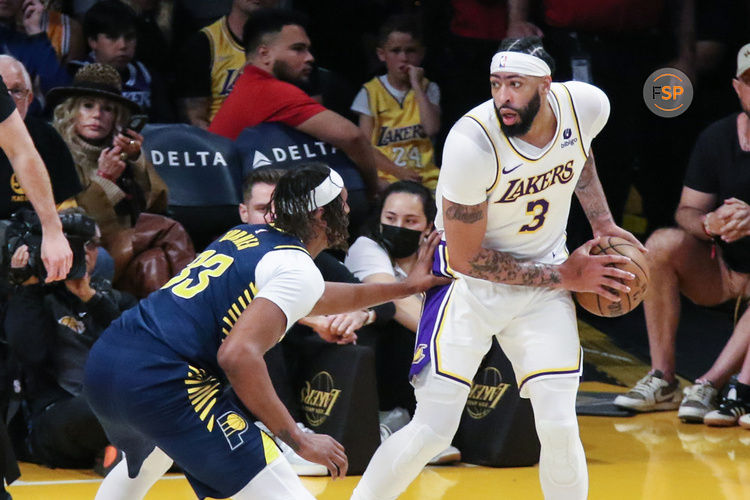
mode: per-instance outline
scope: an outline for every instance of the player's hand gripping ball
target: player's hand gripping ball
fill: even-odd
[[[578,303],[586,310],[596,315],[604,317],[615,317],[623,315],[629,312],[639,305],[643,299],[648,288],[649,276],[647,257],[631,243],[624,239],[612,236],[602,238],[599,244],[591,249],[590,255],[607,254],[620,254],[628,257],[632,260],[625,264],[618,264],[617,267],[634,274],[635,278],[628,282],[624,281],[630,288],[630,293],[610,290],[620,298],[620,302],[613,302],[593,292],[576,292],[575,297]]]

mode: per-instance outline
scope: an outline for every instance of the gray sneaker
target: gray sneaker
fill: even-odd
[[[381,443],[389,437],[410,422],[411,418],[407,410],[401,407],[397,407],[387,411],[379,411],[379,424]]]
[[[679,382],[678,379],[670,383],[663,379],[663,373],[658,370],[654,370],[639,380],[633,388],[629,392],[620,395],[615,398],[614,403],[617,406],[641,412],[647,412],[661,410],[672,410],[677,409],[680,404],[681,398]]]
[[[678,410],[678,418],[682,421],[688,423],[703,423],[705,415],[718,408],[717,401],[718,390],[708,381],[695,384],[684,389],[684,396]]]

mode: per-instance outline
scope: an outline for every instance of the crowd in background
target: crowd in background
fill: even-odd
[[[0,72],[49,170],[56,203],[81,206],[100,228],[87,244],[88,281],[68,280],[48,291],[26,280],[8,303],[5,323],[8,346],[21,362],[29,404],[22,405],[33,432],[23,435],[16,447],[22,458],[56,466],[87,466],[107,441],[100,433],[77,441],[85,450],[63,441],[43,421],[68,419],[89,430],[92,414],[80,405],[80,374],[65,363],[81,359],[106,324],[135,299],[157,289],[196,255],[188,232],[168,216],[169,191],[142,148],[144,141],[133,115],[147,115],[150,123],[185,123],[241,142],[243,130],[269,121],[283,124],[341,149],[356,166],[360,184],[349,185],[354,224],[349,228],[352,246],[345,261],[348,271],[338,274],[337,261],[316,263],[338,281],[385,281],[401,279],[415,260],[417,243],[431,230],[436,208],[432,199],[439,171],[441,145],[452,124],[464,113],[489,98],[488,66],[501,40],[508,36],[541,36],[557,65],[553,80],[583,80],[603,88],[613,107],[609,123],[595,143],[598,171],[615,218],[644,237],[658,228],[672,225],[692,147],[701,129],[738,108],[731,84],[737,51],[747,40],[750,2],[645,1],[499,0],[392,1],[300,0],[10,0],[0,3],[0,51],[15,59],[0,59]],[[412,296],[383,309],[360,311],[334,318],[306,318],[300,326],[330,342],[351,342],[363,328],[360,339],[379,353],[378,374],[381,410],[413,413],[413,397],[406,378],[419,311],[419,300]],[[668,120],[652,115],[642,102],[642,87],[650,72],[662,67],[678,67],[691,78],[696,95],[688,112]],[[268,6],[295,10],[284,23],[306,27],[283,33],[293,51],[269,52],[260,40],[274,19],[254,19],[254,13]],[[65,321],[88,336],[63,348],[27,352],[28,339],[21,335],[26,316],[40,320],[40,344],[60,342],[53,326]],[[588,239],[581,210],[573,210],[568,228],[569,249]],[[271,194],[253,191],[255,181],[246,187],[240,215],[247,222],[254,203],[263,208]],[[16,189],[2,218],[28,203]],[[75,318],[82,310],[97,320],[87,325]],[[272,188],[275,176],[258,181]],[[294,364],[287,350],[280,363]]]

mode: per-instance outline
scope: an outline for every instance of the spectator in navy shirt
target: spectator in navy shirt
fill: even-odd
[[[82,66],[95,62],[109,64],[119,71],[123,84],[122,95],[135,102],[146,111],[152,122],[172,122],[173,114],[164,83],[160,76],[149,71],[142,62],[135,60],[137,41],[136,14],[130,7],[117,0],[103,0],[93,5],[86,13],[83,20],[83,32],[90,51],[85,59],[71,62],[69,69],[73,75]]]

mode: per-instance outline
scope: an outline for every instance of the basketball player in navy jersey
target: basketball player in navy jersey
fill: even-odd
[[[389,500],[398,497],[432,456],[449,445],[457,429],[476,370],[496,335],[513,367],[522,398],[530,398],[541,448],[539,475],[545,499],[580,500],[587,497],[588,481],[585,456],[577,428],[575,401],[583,361],[571,291],[589,291],[617,301],[612,290],[629,291],[627,284],[634,275],[609,265],[628,261],[622,256],[589,255],[598,238],[592,239],[568,255],[565,240],[565,229],[573,193],[579,198],[596,237],[620,236],[646,251],[632,235],[614,224],[596,172],[591,142],[607,122],[610,102],[600,89],[582,82],[551,83],[552,60],[538,38],[506,39],[491,61],[489,80],[492,97],[455,122],[446,140],[436,195],[438,206],[437,227],[443,229],[445,244],[437,248],[436,269],[455,280],[427,293],[419,326],[412,372],[417,408],[412,422],[384,441],[372,459],[352,498],[358,500]]]
[[[296,320],[308,314],[329,314],[354,310],[427,289],[441,280],[430,273],[431,257],[438,239],[434,234],[423,249],[417,270],[403,283],[368,285],[325,283],[311,259],[325,248],[345,243],[348,207],[341,177],[326,166],[312,165],[290,171],[278,183],[273,198],[275,225],[239,225],[218,239],[175,277],[112,324],[93,347],[86,367],[85,389],[90,402],[113,444],[124,451],[125,460],[116,466],[101,485],[96,499],[141,499],[153,483],[170,467],[173,460],[182,468],[198,497],[287,500],[312,499],[272,440],[254,425],[245,407],[305,459],[325,465],[335,478],[346,474],[347,462],[344,447],[327,435],[302,433],[274,391],[262,356]]]

